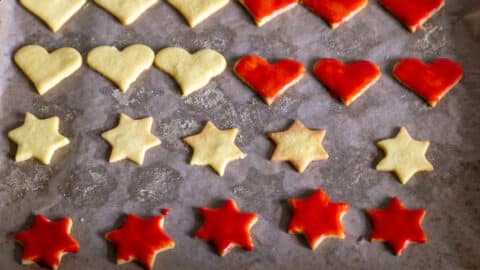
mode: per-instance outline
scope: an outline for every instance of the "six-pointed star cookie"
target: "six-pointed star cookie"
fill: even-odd
[[[149,270],[153,268],[156,254],[174,247],[174,241],[169,238],[170,237],[163,232],[164,216],[158,216],[148,219],[142,218],[132,214],[129,214],[123,226],[119,229],[109,232],[105,235],[106,239],[116,244],[117,248],[117,264],[122,264],[127,263],[133,260],[137,260],[145,269]]]
[[[129,159],[140,165],[143,165],[144,156],[147,150],[160,144],[160,140],[150,133],[153,121],[152,117],[136,120],[133,119],[122,113],[120,116],[120,120],[117,127],[106,132],[102,133],[102,138],[106,140],[113,148],[108,162],[114,162],[125,159]]]
[[[184,141],[193,148],[193,153],[190,164],[195,165],[209,165],[221,176],[223,176],[226,167],[230,161],[244,158],[246,156],[234,143],[238,130],[238,129],[219,130],[210,120],[199,134],[185,138]]]
[[[32,227],[28,230],[22,231],[16,234],[15,238],[24,248],[22,259],[22,264],[27,264],[38,263],[46,265],[51,269],[57,269],[60,263],[62,256],[66,253],[77,253],[80,248],[79,244],[70,236],[70,232],[72,224],[72,220],[68,218],[52,221],[41,215],[37,215]]]
[[[269,136],[277,145],[275,150],[271,159],[273,161],[288,161],[301,173],[304,171],[311,161],[328,159],[328,154],[322,146],[322,142],[327,132],[323,130],[311,130],[305,127],[299,120],[295,120],[294,122],[288,130],[282,132],[270,133]]]
[[[205,221],[196,233],[196,237],[201,239],[208,240],[214,243],[220,256],[224,256],[230,252],[233,247],[240,246],[246,250],[251,251],[255,248],[249,232],[251,228],[257,221],[257,216],[252,213],[243,213],[239,211],[234,201],[232,200],[227,200],[219,209],[204,208],[200,208],[200,213]]]
[[[26,113],[24,124],[8,133],[8,138],[15,142],[18,145],[15,159],[18,162],[27,160],[33,157],[45,164],[49,164],[54,153],[58,149],[70,143],[69,140],[58,132],[59,126],[59,117],[53,117],[46,119],[39,119],[32,114]]]
[[[395,138],[383,140],[376,144],[385,152],[386,157],[379,162],[376,169],[380,171],[393,171],[398,177],[402,184],[406,184],[415,173],[421,171],[432,171],[433,167],[430,162],[426,159],[425,154],[429,146],[429,141],[417,141],[411,138],[406,129],[402,127]]]

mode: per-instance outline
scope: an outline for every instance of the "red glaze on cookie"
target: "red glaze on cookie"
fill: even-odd
[[[434,61],[429,65],[418,59],[410,58],[399,61],[395,66],[393,70],[393,76],[404,85],[423,98],[433,107],[437,104],[437,102],[459,82],[463,75],[463,70],[461,66],[453,61],[448,59],[438,59]]]
[[[50,221],[50,220],[41,215],[37,215],[32,227],[28,230],[22,231],[15,235],[15,239],[24,246],[24,250],[22,258],[22,264],[28,264],[34,262],[47,266],[51,269],[57,269],[60,263],[62,255],[65,253],[77,253],[80,248],[79,244],[70,236],[70,232],[72,221],[70,218],[66,218],[54,221]]]
[[[398,198],[393,198],[390,203],[385,209],[377,210],[368,210],[367,212],[372,222],[373,227],[370,237],[372,241],[385,241],[390,245],[395,255],[401,255],[409,242],[425,243],[427,240],[426,236],[421,226],[421,223],[425,214],[425,210],[421,209],[415,210],[406,209]]]
[[[298,0],[238,0],[247,10],[251,14],[255,21],[259,26],[263,24],[272,18],[284,12],[289,9],[294,7],[298,2]]]
[[[304,234],[311,248],[315,249],[325,237],[336,237],[342,239],[346,237],[341,222],[341,218],[348,209],[348,205],[345,203],[337,203],[331,202],[327,195],[320,189],[318,189],[309,197],[305,199],[289,199],[288,202],[293,212],[293,215],[290,221],[288,229],[289,233],[296,234],[300,233]]]
[[[200,208],[200,213],[203,217],[204,223],[196,233],[196,237],[201,239],[208,240],[214,243],[220,255],[223,256],[227,254],[234,246],[242,246],[246,251],[251,251],[254,249],[254,245],[249,233],[250,229],[257,221],[257,216],[252,213],[243,213],[238,210],[234,201],[232,200],[227,200],[219,209],[204,208]]]
[[[401,21],[411,32],[415,32],[421,27],[423,23],[435,14],[444,4],[444,0],[379,0],[380,4],[387,10]]]
[[[174,243],[163,231],[164,216],[158,216],[146,219],[137,216],[133,214],[129,214],[123,226],[119,229],[109,232],[105,235],[106,239],[114,243],[117,248],[117,263],[120,264],[129,262],[136,259],[145,269],[149,270],[153,268],[155,257],[157,253],[174,247]]]
[[[296,61],[288,59],[281,60],[273,64],[269,64],[265,59],[257,56],[246,56],[237,61],[234,67],[234,71],[237,76],[254,90],[270,105],[274,100],[285,92],[287,88],[294,84],[302,78],[305,72],[305,70],[302,64]]]
[[[318,15],[323,19],[330,24],[331,28],[334,29],[344,22],[351,18],[368,4],[368,0],[301,0],[302,4]]]
[[[376,64],[368,61],[356,61],[346,65],[335,59],[322,59],[315,64],[313,72],[315,76],[329,91],[333,97],[338,98],[347,106],[364,92],[373,84],[378,80],[381,74],[380,70]]]

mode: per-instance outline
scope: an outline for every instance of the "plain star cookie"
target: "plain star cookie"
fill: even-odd
[[[255,0],[239,0],[239,1],[251,15],[255,21],[258,26],[261,26],[277,16],[278,16],[293,8],[298,4],[298,0],[261,0],[263,1]]]
[[[82,66],[82,58],[79,52],[72,48],[64,48],[58,49],[50,53],[42,47],[35,45],[28,45],[21,48],[15,53],[14,58],[15,63],[34,84],[39,94],[42,95],[46,93],[58,84],[63,80],[71,75]]]
[[[176,80],[182,90],[183,96],[187,96],[207,85],[211,79],[219,75],[225,71],[227,63],[224,57],[219,53],[210,49],[202,49],[193,54],[181,48],[172,48],[174,47],[161,50],[157,55],[154,62],[157,67],[171,76]]]
[[[200,208],[200,213],[203,218],[204,223],[198,230],[196,233],[197,238],[210,241],[216,246],[218,253],[222,256],[226,255],[236,246],[242,247],[248,251],[253,251],[254,245],[250,235],[250,229],[257,221],[257,216],[252,213],[244,213],[239,211],[234,201],[232,200],[227,200],[219,209],[204,208]]]
[[[160,140],[150,133],[153,122],[153,118],[151,117],[135,120],[124,114],[120,114],[120,119],[117,127],[101,134],[102,138],[108,142],[112,147],[111,156],[110,154],[109,162],[116,162],[125,159],[129,159],[142,166],[146,151],[161,144]]]
[[[22,231],[16,234],[15,237],[16,241],[22,245],[24,249],[22,257],[22,264],[28,264],[37,263],[48,266],[52,270],[58,269],[62,256],[67,253],[77,253],[80,248],[79,244],[71,237],[70,233],[72,224],[72,220],[68,218],[52,221],[41,215],[37,215],[32,227],[28,230]]]
[[[190,163],[192,165],[208,165],[216,171],[221,176],[223,176],[227,165],[232,161],[239,159],[243,159],[246,155],[235,145],[235,139],[238,133],[238,129],[219,130],[213,123],[209,121],[200,133],[196,135],[184,138],[184,142],[193,148],[193,154]]]
[[[90,67],[116,84],[123,92],[127,91],[130,86],[141,74],[143,72],[152,66],[155,56],[154,52],[149,47],[139,44],[128,46],[122,51],[120,51],[114,47],[106,46],[100,46],[90,51],[87,57],[87,62]]]
[[[334,29],[354,16],[364,8],[368,5],[368,0],[299,0],[302,4],[313,12],[318,15],[328,23],[332,29]]]
[[[15,142],[17,145],[17,150],[15,160],[19,162],[34,158],[47,165],[49,164],[55,151],[69,144],[69,140],[58,132],[59,126],[59,117],[53,117],[46,119],[39,119],[32,114],[26,113],[24,124],[8,133],[8,138]]]
[[[40,1],[36,0],[20,0],[20,3],[28,10],[43,21],[46,23],[53,32],[57,32],[75,13],[79,11],[82,6],[88,1],[84,0],[44,0]]]
[[[157,0],[94,0],[95,3],[114,16],[124,25],[128,25],[132,23],[140,17],[143,13],[154,5],[159,1]]]
[[[146,219],[137,216],[133,214],[129,214],[125,222],[122,227],[116,230],[106,233],[105,238],[115,244],[117,248],[117,264],[123,264],[131,261],[136,260],[147,270],[153,269],[156,254],[174,248],[174,241],[167,235],[163,232],[164,216],[158,216]]]
[[[409,0],[379,0],[380,4],[388,11],[393,15],[399,19],[411,32],[414,32],[421,28],[421,27],[425,22],[442,8],[444,4],[444,0],[417,0],[413,1]]]
[[[402,184],[406,184],[415,173],[421,171],[433,171],[433,167],[430,162],[426,159],[425,155],[429,145],[429,141],[417,141],[411,138],[406,129],[402,127],[395,138],[383,140],[378,142],[377,145],[385,152],[386,156],[378,164],[376,168],[379,171],[393,171],[398,177]]]
[[[401,255],[410,242],[426,243],[427,238],[421,226],[422,221],[425,214],[425,209],[411,210],[404,207],[401,201],[397,198],[393,198],[388,206],[384,209],[372,209],[367,211],[373,226],[371,234],[371,241],[378,241],[387,242],[392,249],[395,255]]]
[[[212,15],[217,12],[228,4],[230,0],[204,0],[200,1],[182,0],[167,0],[168,3],[178,10],[178,12],[182,14],[190,26],[190,27],[194,27],[202,22]]]
[[[271,159],[273,161],[289,161],[301,174],[305,170],[311,161],[328,159],[328,154],[322,146],[322,142],[327,132],[323,130],[311,130],[305,127],[299,120],[295,120],[288,130],[282,132],[270,133],[269,136],[277,145]]]

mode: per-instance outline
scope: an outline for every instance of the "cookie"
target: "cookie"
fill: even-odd
[[[301,4],[303,5],[319,16],[329,24],[332,29],[336,28],[342,23],[347,21],[367,6],[369,0],[300,0]]]
[[[200,1],[182,0],[168,0],[166,1],[181,13],[192,28],[196,26],[217,12],[228,4],[230,0],[204,0]]]
[[[94,0],[95,3],[114,16],[124,25],[128,25],[132,23],[136,20],[147,10],[153,6],[158,3],[158,0]]]
[[[258,26],[261,26],[277,16],[278,16],[293,8],[298,4],[298,0],[261,0],[263,1],[255,0],[238,0],[251,15]]]
[[[380,4],[388,11],[400,21],[412,32],[414,32],[421,28],[421,27],[425,22],[442,8],[444,4],[444,0],[417,0],[413,1],[409,0],[379,0]]]

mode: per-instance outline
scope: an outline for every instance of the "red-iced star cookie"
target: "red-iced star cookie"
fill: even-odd
[[[289,199],[288,202],[293,212],[293,215],[289,223],[288,232],[294,234],[304,234],[311,248],[315,249],[325,237],[336,237],[342,239],[346,237],[341,222],[341,218],[348,209],[348,205],[345,203],[337,203],[331,202],[324,190],[318,189],[310,197],[303,199]]]
[[[109,232],[105,235],[106,239],[117,245],[117,264],[127,263],[133,260],[137,260],[145,269],[149,270],[153,268],[156,254],[174,247],[174,242],[163,231],[164,216],[158,216],[151,218],[142,218],[132,214],[128,214],[126,221],[120,229]]]
[[[366,6],[369,0],[301,0],[301,3],[329,23],[331,28],[334,29],[344,22],[350,19]]]
[[[460,81],[463,76],[463,70],[460,65],[449,59],[441,58],[434,61],[429,65],[424,63],[418,59],[410,58],[401,60],[394,66],[393,75],[397,80],[427,101],[430,106],[434,107],[442,97],[446,94]]]
[[[219,254],[223,256],[229,253],[234,246],[242,246],[245,250],[250,251],[254,250],[254,245],[249,233],[250,229],[257,221],[257,216],[252,213],[243,213],[238,210],[234,201],[232,200],[227,200],[219,209],[204,208],[200,208],[200,213],[205,221],[196,233],[196,237],[201,239],[208,240],[214,243]]]
[[[418,31],[425,21],[426,21],[436,13],[444,4],[444,0],[379,0],[380,4],[387,10],[396,17],[412,32]]]
[[[415,210],[410,210],[404,207],[401,201],[397,198],[393,198],[390,203],[385,209],[377,210],[368,210],[367,212],[373,224],[373,228],[370,237],[372,241],[385,241],[390,245],[395,255],[401,255],[409,242],[425,243],[427,239],[425,234],[421,226],[421,223],[425,214],[425,210],[421,209]]]
[[[245,83],[260,95],[268,105],[272,104],[274,100],[285,92],[288,88],[296,83],[303,77],[305,70],[302,64],[296,61],[288,59],[281,60],[273,64],[269,64],[265,59],[257,56],[246,56],[237,61],[237,62],[234,66],[234,73]]]
[[[258,26],[261,26],[275,17],[291,9],[297,5],[298,0],[238,0],[252,16]]]
[[[376,64],[368,61],[357,61],[346,65],[335,59],[322,59],[315,64],[313,72],[315,76],[330,92],[333,97],[338,98],[347,106],[360,96],[372,85],[380,78],[381,74],[380,70]]]
[[[22,231],[16,234],[15,238],[24,248],[22,259],[22,264],[38,263],[47,266],[51,269],[57,269],[60,263],[62,256],[66,253],[78,253],[80,246],[70,235],[72,221],[70,218],[66,218],[54,221],[50,221],[50,220],[41,215],[37,215],[32,227],[28,230]]]

